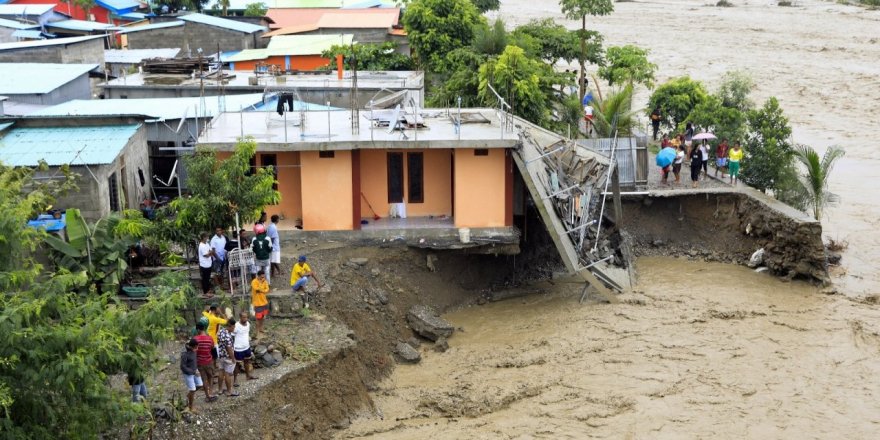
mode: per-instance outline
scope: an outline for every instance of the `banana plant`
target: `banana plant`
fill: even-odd
[[[57,267],[65,269],[73,273],[85,272],[96,290],[102,292],[117,292],[127,267],[128,251],[145,233],[149,225],[138,211],[127,211],[121,214],[113,214],[90,225],[82,216],[78,209],[67,209],[66,214],[67,223],[66,228],[67,241],[53,235],[46,235],[45,242],[50,246],[52,259]]]

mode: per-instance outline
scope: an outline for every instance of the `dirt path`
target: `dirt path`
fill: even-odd
[[[838,165],[830,182],[832,190],[843,197],[840,205],[828,211],[824,224],[828,236],[849,242],[850,248],[844,255],[845,271],[836,281],[849,296],[872,294],[880,284],[880,273],[874,270],[873,262],[880,258],[880,195],[873,189],[880,177],[876,136],[880,129],[880,12],[818,0],[798,0],[799,7],[778,7],[775,1],[756,1],[730,0],[736,6],[728,8],[710,6],[715,1],[695,0],[615,2],[615,11],[609,16],[588,19],[588,27],[602,32],[607,45],[634,44],[651,49],[650,59],[659,66],[658,84],[676,76],[687,75],[704,82],[713,90],[727,70],[747,70],[757,83],[753,99],[760,103],[769,96],[777,96],[793,126],[795,142],[808,143],[821,151],[833,144],[842,145],[848,154]],[[556,1],[503,0],[498,14],[511,26],[536,18],[551,17],[574,29],[580,24],[563,19]],[[647,102],[649,91],[642,89],[636,93],[635,102]]]
[[[450,340],[451,350],[441,355],[425,349],[419,366],[399,366],[372,396],[385,420],[366,414],[338,438],[422,439],[426,438],[872,438],[880,421],[880,405],[874,397],[880,393],[880,365],[874,361],[880,348],[880,308],[836,296],[826,297],[804,283],[788,283],[738,266],[649,257],[638,262],[642,294],[633,294],[624,305],[577,304],[577,291],[571,290],[465,309],[445,316],[455,325],[465,329]]]

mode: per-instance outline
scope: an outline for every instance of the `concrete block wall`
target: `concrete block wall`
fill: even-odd
[[[157,29],[127,33],[128,49],[149,49],[166,48],[171,47],[185,49],[185,41],[184,32],[185,26],[176,26],[178,27],[163,28]]]
[[[253,34],[248,34],[223,28],[210,26],[198,23],[188,22],[184,25],[186,39],[193,54],[196,55],[198,47],[202,49],[204,54],[216,53],[219,44],[220,50],[224,52],[226,51],[250,49],[256,48],[256,42]]]
[[[104,47],[102,39],[94,39],[71,44],[8,50],[0,52],[0,62],[9,63],[50,63],[73,64],[93,64],[104,65]]]

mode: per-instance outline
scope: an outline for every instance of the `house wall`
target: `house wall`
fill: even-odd
[[[32,63],[93,64],[104,65],[104,40],[96,37],[96,39],[67,44],[10,50],[0,51],[0,62],[11,63]]]
[[[183,55],[187,49],[185,42],[185,25],[173,27],[148,30],[126,33],[125,37],[128,49],[153,49],[174,47],[183,49],[181,55]],[[195,48],[190,48],[191,52],[195,54]]]
[[[361,190],[378,216],[387,217],[390,211],[388,200],[387,155],[388,151],[413,152],[420,152],[424,154],[424,203],[412,203],[408,201],[408,196],[405,190],[405,197],[408,216],[452,215],[452,150],[448,149],[433,150],[361,150]],[[362,216],[371,216],[372,212],[366,201],[360,198]],[[409,187],[408,164],[404,157],[404,189]],[[354,196],[360,197],[359,193]]]
[[[15,0],[14,4],[55,4],[54,10],[63,14],[69,15],[73,19],[88,21],[92,21],[86,15],[85,10],[72,1],[68,3],[63,2],[59,0]],[[90,9],[90,13],[95,17],[94,21],[102,23],[112,23],[110,16],[110,11],[96,4]]]
[[[260,33],[248,34],[223,28],[192,22],[185,22],[184,26],[179,26],[126,33],[126,38],[129,49],[152,49],[174,47],[181,48],[185,56],[188,49],[191,56],[196,56],[199,48],[203,49],[203,54],[215,53],[219,43],[220,51],[231,51],[258,48],[257,44]]]
[[[512,168],[505,149],[488,149],[488,156],[476,156],[473,149],[456,149],[454,156],[454,219],[456,227],[500,227],[512,225],[512,214],[508,208],[510,201],[508,195],[508,187],[512,188]]]
[[[334,158],[320,158],[317,151],[300,152],[302,168],[301,169],[303,230],[352,230],[357,226],[353,223],[354,209],[354,195],[352,177],[352,151],[336,151]]]
[[[275,153],[278,166],[277,171],[278,190],[281,195],[281,202],[277,205],[267,206],[265,210],[269,216],[277,214],[286,219],[302,219],[302,188],[301,179],[300,156],[300,152],[285,152],[281,153]],[[262,154],[258,153],[256,159],[258,164],[262,164]]]
[[[14,42],[18,40],[12,36],[12,34],[17,29],[2,27],[0,27],[0,43]]]
[[[318,55],[304,55],[302,56],[289,56],[289,70],[314,70],[331,64],[329,60]],[[283,56],[271,56],[263,60],[252,60],[229,63],[232,69],[238,71],[252,71],[256,68],[256,64],[261,63],[279,66],[283,70],[288,70],[288,66],[287,57]]]

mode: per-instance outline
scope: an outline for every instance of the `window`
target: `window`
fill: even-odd
[[[416,153],[407,153],[407,165],[408,187],[408,203],[424,203],[423,154],[424,153],[418,152]]]
[[[335,156],[335,151],[319,151],[319,158],[334,158]]]
[[[119,191],[116,173],[112,173],[108,178],[109,198],[111,211],[117,212],[120,210],[119,201]]]
[[[248,170],[245,175],[249,176],[254,175],[256,171],[256,154],[249,159],[249,166]]]
[[[403,202],[403,188],[404,184],[403,163],[403,153],[395,152],[389,152],[387,156],[388,193],[388,203],[399,203]]]
[[[474,151],[474,155],[477,156],[487,156],[490,154],[489,153],[488,149],[475,149]]]
[[[261,154],[261,167],[273,167],[273,173],[275,181],[273,184],[273,189],[276,190],[278,189],[278,179],[277,156],[274,154]]]
[[[145,186],[146,181],[144,173],[142,169],[140,168],[138,168],[138,174],[140,185],[141,187]]]

